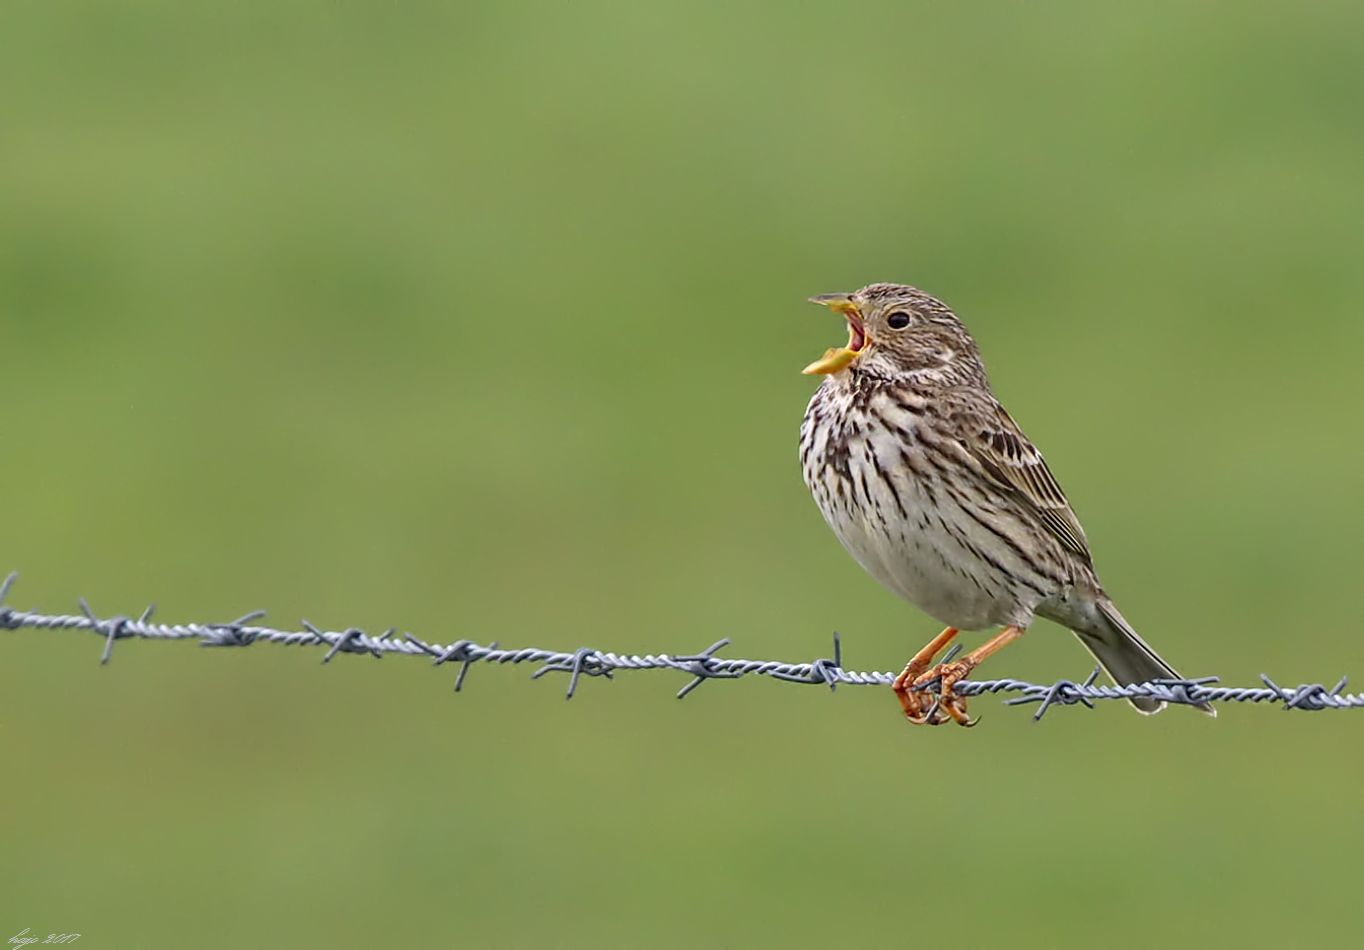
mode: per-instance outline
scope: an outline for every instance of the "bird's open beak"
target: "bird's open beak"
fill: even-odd
[[[824,375],[839,372],[851,364],[867,344],[868,339],[859,309],[848,294],[824,294],[809,298],[810,302],[822,305],[844,316],[850,332],[847,346],[828,349],[822,358],[805,367],[802,372],[808,375]]]

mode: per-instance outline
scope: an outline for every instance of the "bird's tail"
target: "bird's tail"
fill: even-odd
[[[1101,622],[1096,629],[1078,634],[1081,641],[1113,680],[1120,685],[1138,684],[1157,679],[1177,679],[1181,678],[1137,633],[1112,603],[1104,599],[1097,605]],[[1166,707],[1164,702],[1148,698],[1133,698],[1129,701],[1142,714],[1153,714]],[[1197,708],[1211,716],[1216,716],[1216,710],[1209,703],[1198,703]]]

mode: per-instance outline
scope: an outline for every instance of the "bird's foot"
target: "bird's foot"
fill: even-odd
[[[911,660],[892,683],[892,688],[901,706],[905,718],[912,723],[921,725],[926,724],[934,725],[938,724],[936,708],[929,716],[931,704],[925,702],[926,695],[912,690],[912,685],[929,665]]]
[[[940,649],[956,635],[956,628],[948,628],[915,656],[892,684],[907,719],[916,724],[936,725],[945,722],[944,714],[962,726],[974,726],[978,720],[972,720],[967,713],[965,699],[955,694],[954,687],[983,661],[1004,646],[1023,635],[1025,628],[1010,624],[994,637],[962,658],[929,666]],[[938,684],[936,693],[928,692],[926,688],[936,680]]]
[[[903,671],[893,681],[892,686],[906,719],[915,724],[938,724],[944,720],[939,717],[940,710],[933,705],[922,692],[915,692],[911,687],[930,667],[938,653],[953,640],[959,631],[955,628],[948,627],[922,648],[906,665]]]
[[[908,698],[914,708],[913,713],[906,707],[906,718],[917,724],[939,725],[946,722],[948,718],[965,727],[974,726],[978,721],[968,716],[966,699],[955,694],[953,688],[957,682],[966,677],[977,664],[968,658],[939,664],[913,677],[897,691],[897,695]],[[923,688],[938,680],[937,694],[928,692]],[[922,709],[927,701],[927,710]]]

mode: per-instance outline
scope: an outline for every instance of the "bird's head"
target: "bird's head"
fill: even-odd
[[[850,332],[847,345],[828,349],[822,358],[807,366],[802,372],[813,375],[831,375],[845,372],[892,378],[915,374],[955,379],[983,375],[978,349],[970,334],[947,305],[924,291],[904,285],[877,282],[852,293],[824,294],[809,298],[843,316]]]

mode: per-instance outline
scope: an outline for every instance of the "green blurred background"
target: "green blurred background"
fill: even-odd
[[[951,301],[981,340],[999,392],[1051,461],[1087,526],[1104,577],[1129,618],[1184,671],[1249,684],[1263,670],[1290,684],[1364,673],[1358,618],[1364,267],[1364,10],[1356,3],[755,4],[81,3],[6,3],[1,36],[0,314],[5,390],[3,564],[24,571],[14,605],[133,613],[153,599],[166,620],[221,620],[264,605],[275,623],[407,628],[431,639],[681,653],[732,636],[732,655],[811,659],[841,630],[850,667],[896,669],[937,627],[867,579],[828,533],[799,479],[795,432],[813,383],[797,370],[841,335],[805,296],[888,279],[916,283]],[[1215,723],[1183,710],[1145,720],[1114,704],[1045,720],[980,699],[981,729],[912,730],[884,690],[795,688],[758,680],[709,685],[679,704],[680,674],[587,681],[573,702],[525,669],[477,669],[456,698],[452,670],[347,657],[322,668],[319,651],[122,643],[106,669],[90,635],[25,631],[0,635],[1,933],[81,931],[81,947],[904,945],[1147,946],[1155,940],[1358,941],[1362,716],[1227,707]],[[1088,673],[1090,659],[1067,633],[1042,624],[986,670],[1046,681]]]

